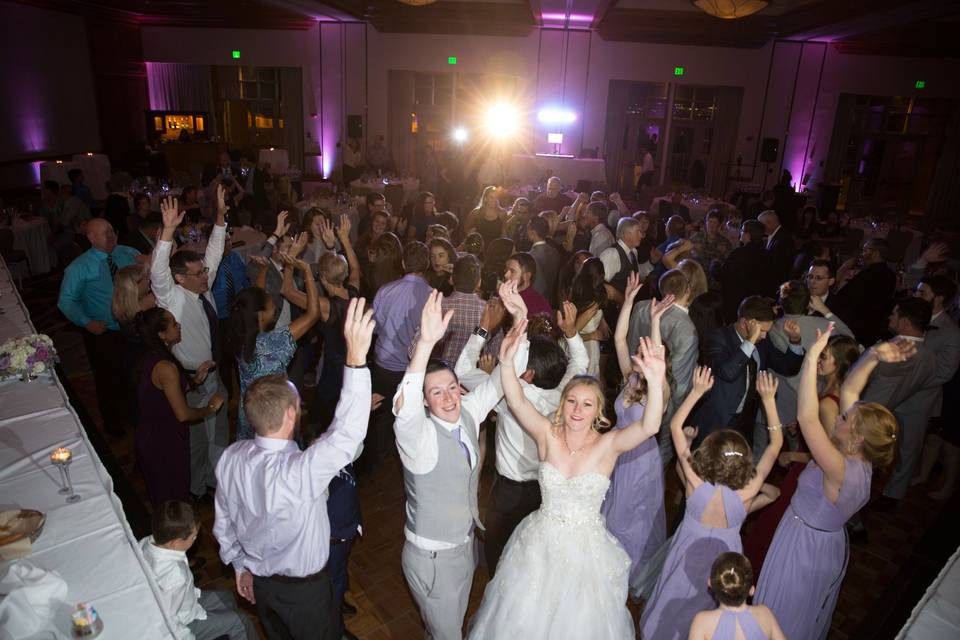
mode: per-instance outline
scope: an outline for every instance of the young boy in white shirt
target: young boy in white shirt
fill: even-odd
[[[259,636],[252,621],[238,610],[232,591],[202,591],[195,587],[186,554],[195,541],[200,529],[199,513],[189,503],[171,500],[157,505],[152,518],[152,535],[140,540],[140,546],[147,564],[153,572],[167,612],[174,625],[178,640],[207,640],[226,635],[232,640],[257,640]]]

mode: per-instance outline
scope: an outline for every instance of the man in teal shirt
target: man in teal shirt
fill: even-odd
[[[112,313],[113,277],[120,268],[136,263],[139,252],[129,247],[117,245],[117,236],[111,224],[101,217],[88,221],[87,238],[92,247],[79,256],[66,268],[60,291],[58,307],[70,321],[82,329],[86,351],[93,373],[103,425],[107,432],[113,435],[122,435],[128,419],[125,390],[128,386],[124,379],[122,356],[126,346],[119,332],[119,326]]]

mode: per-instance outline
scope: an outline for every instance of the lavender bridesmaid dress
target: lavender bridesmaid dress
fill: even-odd
[[[757,622],[748,609],[738,611],[723,610],[716,628],[711,636],[711,640],[737,640],[736,631],[738,624],[745,640],[768,640],[768,636],[761,630]]]
[[[836,504],[831,503],[823,493],[823,470],[812,460],[799,477],[797,489],[776,531],[759,578],[754,603],[767,605],[776,616],[787,638],[820,639],[827,637],[849,556],[849,548],[845,522],[863,507],[869,499],[872,469],[870,464],[855,458],[846,458],[844,478]]]
[[[725,486],[704,482],[688,497],[683,521],[674,535],[660,576],[640,620],[642,636],[645,640],[663,640],[686,639],[693,617],[701,611],[715,608],[715,603],[707,588],[707,582],[712,564],[718,555],[727,551],[742,552],[740,528],[747,514],[741,499],[735,491]],[[718,489],[719,489],[727,523],[727,528],[710,527],[700,522],[703,512]]]
[[[664,506],[664,486],[663,469],[656,436],[651,437],[632,450],[621,455],[618,459],[612,475],[611,483],[601,510],[606,520],[608,529],[621,543],[631,559],[630,584],[634,582],[646,562],[660,547],[666,539],[666,528]],[[622,429],[643,417],[644,405],[637,403],[624,408],[624,389],[614,404],[617,417],[616,429]]]

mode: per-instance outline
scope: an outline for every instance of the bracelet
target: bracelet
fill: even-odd
[[[354,365],[347,363],[345,363],[345,367],[353,369],[364,369],[369,368],[367,364],[358,365]]]
[[[782,423],[777,425],[769,425],[767,426],[767,430],[772,431],[780,431],[782,427]]]

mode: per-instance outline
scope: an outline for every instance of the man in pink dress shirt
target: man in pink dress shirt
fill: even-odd
[[[257,435],[254,439],[236,442],[223,453],[215,471],[218,480],[214,533],[219,543],[221,561],[234,567],[238,594],[255,605],[268,638],[338,640],[340,636],[339,615],[335,608],[330,577],[326,569],[330,545],[330,524],[327,512],[327,488],[332,478],[354,458],[366,432],[371,403],[371,381],[365,360],[373,335],[372,310],[364,312],[364,299],[350,300],[344,327],[347,349],[343,386],[333,423],[325,434],[301,452],[295,441],[299,431],[300,399],[295,387],[282,375],[259,378],[248,388],[243,408]]]

